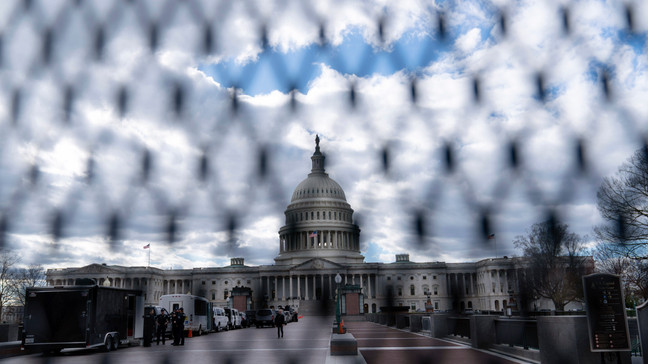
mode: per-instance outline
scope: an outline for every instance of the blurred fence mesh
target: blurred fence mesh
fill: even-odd
[[[392,123],[377,124],[362,77],[346,76],[344,86],[330,104],[344,114],[334,124],[340,135],[362,134],[383,147],[372,157],[386,180],[397,180],[402,172],[395,157],[402,146],[393,140],[407,140],[409,133],[422,134],[439,146],[423,158],[438,166],[439,177],[422,186],[423,196],[403,196],[401,201],[415,232],[425,244],[442,195],[449,185],[460,186],[460,199],[472,215],[484,240],[494,230],[492,219],[507,198],[512,183],[522,186],[531,204],[546,207],[547,215],[561,214],[556,208],[582,188],[596,189],[601,176],[597,168],[597,143],[609,130],[601,120],[615,120],[628,144],[644,145],[645,124],[631,108],[618,75],[624,71],[611,66],[617,50],[608,51],[606,59],[573,19],[583,10],[583,4],[558,1],[548,2],[549,15],[540,31],[552,34],[553,45],[541,51],[514,32],[519,28],[511,4],[497,1],[485,6],[490,17],[490,44],[469,60],[456,44],[462,3],[429,4],[420,18],[428,22],[418,52],[401,50],[390,36],[390,26],[394,24],[389,6],[376,10],[367,4],[363,16],[373,19],[374,26],[365,36],[373,46],[358,52],[352,61],[340,56],[331,42],[333,20],[316,1],[233,2],[229,1],[169,0],[54,1],[16,0],[0,4],[0,165],[0,246],[14,247],[13,234],[35,231],[50,238],[42,243],[53,254],[66,254],[57,243],[82,228],[107,238],[97,243],[115,247],[128,237],[128,228],[139,224],[148,231],[162,232],[169,244],[175,243],[200,208],[211,210],[212,219],[195,222],[211,226],[214,231],[227,231],[233,240],[260,191],[224,179],[225,171],[236,171],[238,181],[252,181],[267,188],[277,211],[283,211],[289,199],[283,189],[297,181],[283,181],[274,142],[290,132],[288,120],[302,124],[305,130],[318,131],[308,120],[312,108],[297,89],[306,77],[310,57],[289,62],[280,57],[267,57],[265,64],[251,61],[241,74],[219,73],[219,78],[232,87],[206,91],[204,84],[194,83],[197,71],[187,71],[187,58],[204,65],[222,60],[232,43],[249,41],[261,54],[279,46],[281,22],[292,19],[310,29],[317,53],[344,73],[374,73],[386,62],[408,80],[389,89],[390,96],[406,102],[391,112]],[[526,143],[548,124],[558,123],[565,167],[557,187],[538,184],[536,178],[544,166],[530,165]],[[489,184],[489,192],[466,171],[483,168],[460,154],[459,139],[478,123],[488,126],[483,137],[499,141],[498,159],[492,161],[501,171]],[[586,96],[587,113],[572,115],[551,102],[573,75],[559,71],[569,61],[588,67],[595,93]],[[440,53],[457,60],[465,91],[453,105],[436,105],[428,99],[442,91],[420,81],[437,71],[432,66]],[[265,67],[287,92],[284,106],[266,114],[257,112],[244,93]],[[619,3],[611,17],[620,19],[622,41],[609,46],[619,48],[641,41],[646,34],[638,29],[637,2]],[[519,90],[515,126],[505,128],[496,121],[506,103],[492,90],[500,83],[513,83]],[[138,218],[143,204],[160,216],[156,227]],[[140,128],[165,146],[153,148],[137,136]],[[507,63],[526,65],[523,73],[507,74]],[[175,145],[193,145],[193,150],[173,152]],[[66,160],[47,159],[54,150]],[[247,151],[236,150],[238,145],[248,145]],[[155,150],[169,150],[160,156]]]

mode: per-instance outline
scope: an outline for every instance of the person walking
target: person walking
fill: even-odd
[[[283,326],[285,322],[285,318],[283,312],[283,310],[279,310],[275,318],[275,325],[277,328],[277,332],[278,338],[283,338]]]
[[[160,314],[159,314],[156,319],[157,325],[156,337],[157,335],[157,344],[158,346],[160,342],[160,338],[162,338],[162,344],[165,345],[166,333],[167,326],[169,322],[168,321],[169,319],[166,310],[162,310]]]

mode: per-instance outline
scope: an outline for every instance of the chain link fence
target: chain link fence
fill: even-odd
[[[245,232],[262,210],[280,217],[302,172],[286,167],[296,154],[284,149],[286,139],[322,134],[324,141],[356,143],[361,146],[345,158],[361,157],[368,162],[352,174],[335,177],[354,189],[358,223],[366,231],[381,225],[372,213],[386,209],[380,198],[393,191],[404,237],[412,237],[413,248],[424,256],[444,245],[435,238],[445,223],[465,211],[464,225],[475,232],[473,252],[490,246],[488,236],[505,224],[497,219],[519,202],[543,217],[562,220],[582,204],[582,191],[596,191],[601,179],[633,150],[646,144],[645,34],[648,27],[647,5],[630,1],[591,8],[588,2],[548,1],[535,16],[529,16],[532,6],[499,0],[479,6],[465,2],[421,2],[401,6],[309,1],[242,2],[186,0],[37,1],[17,0],[0,3],[0,167],[0,247],[15,249],[27,248],[33,261],[66,263],[74,250],[92,244],[116,254],[127,241],[161,240],[172,250],[198,226],[214,233],[207,237],[228,242],[214,249],[215,255],[238,256]],[[347,9],[363,20],[355,24],[366,44],[347,55],[339,50]],[[307,91],[313,76],[312,63],[327,63],[320,72],[339,72],[324,97]],[[268,94],[266,99],[246,94],[269,76],[282,94]],[[398,42],[412,13],[418,34],[411,42]],[[425,174],[414,180],[418,188],[399,188],[398,184],[418,167]],[[305,43],[312,49],[306,56],[282,57],[277,54],[291,52]],[[352,163],[330,149],[328,158],[336,167]],[[445,216],[447,200],[460,201],[453,217]],[[371,175],[372,186],[354,186],[359,175]],[[465,26],[470,20],[479,25],[477,39]],[[386,67],[398,77],[378,77]],[[597,23],[605,9],[613,9],[602,24]],[[475,147],[481,139],[489,142],[485,150]],[[286,35],[298,27],[304,33]],[[618,156],[610,167],[609,155]]]

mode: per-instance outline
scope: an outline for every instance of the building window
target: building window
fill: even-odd
[[[422,277],[424,281],[425,280],[428,278],[425,276]]]
[[[225,289],[224,292],[223,298],[225,301],[228,297],[228,293],[229,293],[227,289]]]
[[[204,280],[200,283],[203,285],[207,284],[206,283]]]
[[[215,285],[216,283],[216,281],[212,281],[212,285]]]
[[[331,213],[329,210],[328,215],[328,219],[331,220]]]
[[[400,286],[398,289],[398,296],[402,296],[402,289]]]
[[[435,310],[438,310],[439,308],[439,302],[434,302],[434,306]]]
[[[249,280],[247,280],[247,284],[251,284],[251,281]]]
[[[319,221],[320,217],[320,213],[318,210],[317,214],[317,218]]]
[[[314,212],[311,212],[311,220],[315,219],[314,218]]]
[[[397,280],[401,280],[401,277],[399,276],[398,275]]]
[[[435,280],[437,279],[437,276],[435,275],[434,274],[432,279]]]
[[[212,301],[216,299],[216,294],[217,293],[213,292],[212,291],[211,298]]]
[[[388,275],[387,280],[391,280],[391,276],[390,278]]]
[[[410,280],[414,280],[414,277],[412,276],[410,276]]]
[[[416,286],[412,285],[410,287],[410,293],[413,297],[415,294],[415,287]]]
[[[492,293],[495,293],[496,291],[496,285],[494,281],[492,284]]]
[[[228,283],[228,281],[224,281],[224,284],[227,285]]]
[[[434,286],[433,289],[433,291],[434,295],[438,295],[438,286]]]

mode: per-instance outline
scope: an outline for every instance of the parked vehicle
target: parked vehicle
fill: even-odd
[[[201,335],[211,330],[211,325],[212,321],[209,317],[211,303],[203,297],[185,294],[170,294],[161,296],[159,300],[160,304],[159,305],[171,312],[172,312],[179,308],[183,308],[184,313],[186,317],[184,324],[184,330],[189,331],[190,330],[198,335]]]
[[[291,322],[298,322],[298,313],[295,307],[290,305],[285,305],[284,310],[285,314],[287,311],[288,315],[286,317],[286,323]]]
[[[258,328],[263,327],[267,325],[274,327],[274,325],[275,311],[271,309],[259,309],[256,313],[256,327]]]
[[[213,307],[212,312],[213,312],[212,329],[217,332],[224,330],[229,330],[229,319],[225,311],[222,307]]]
[[[238,310],[233,308],[230,308],[226,307],[224,309],[229,321],[228,324],[228,328],[231,329],[236,329],[241,327],[241,319],[239,315],[238,314]]]
[[[24,313],[24,326],[22,340],[22,349],[32,352],[57,352],[66,348],[102,348],[107,351],[114,350],[121,344],[129,344],[142,336],[144,303],[141,291],[93,285],[56,287],[30,287],[26,289]]]
[[[256,310],[246,310],[245,312],[247,319],[248,323],[248,327],[256,325]]]

